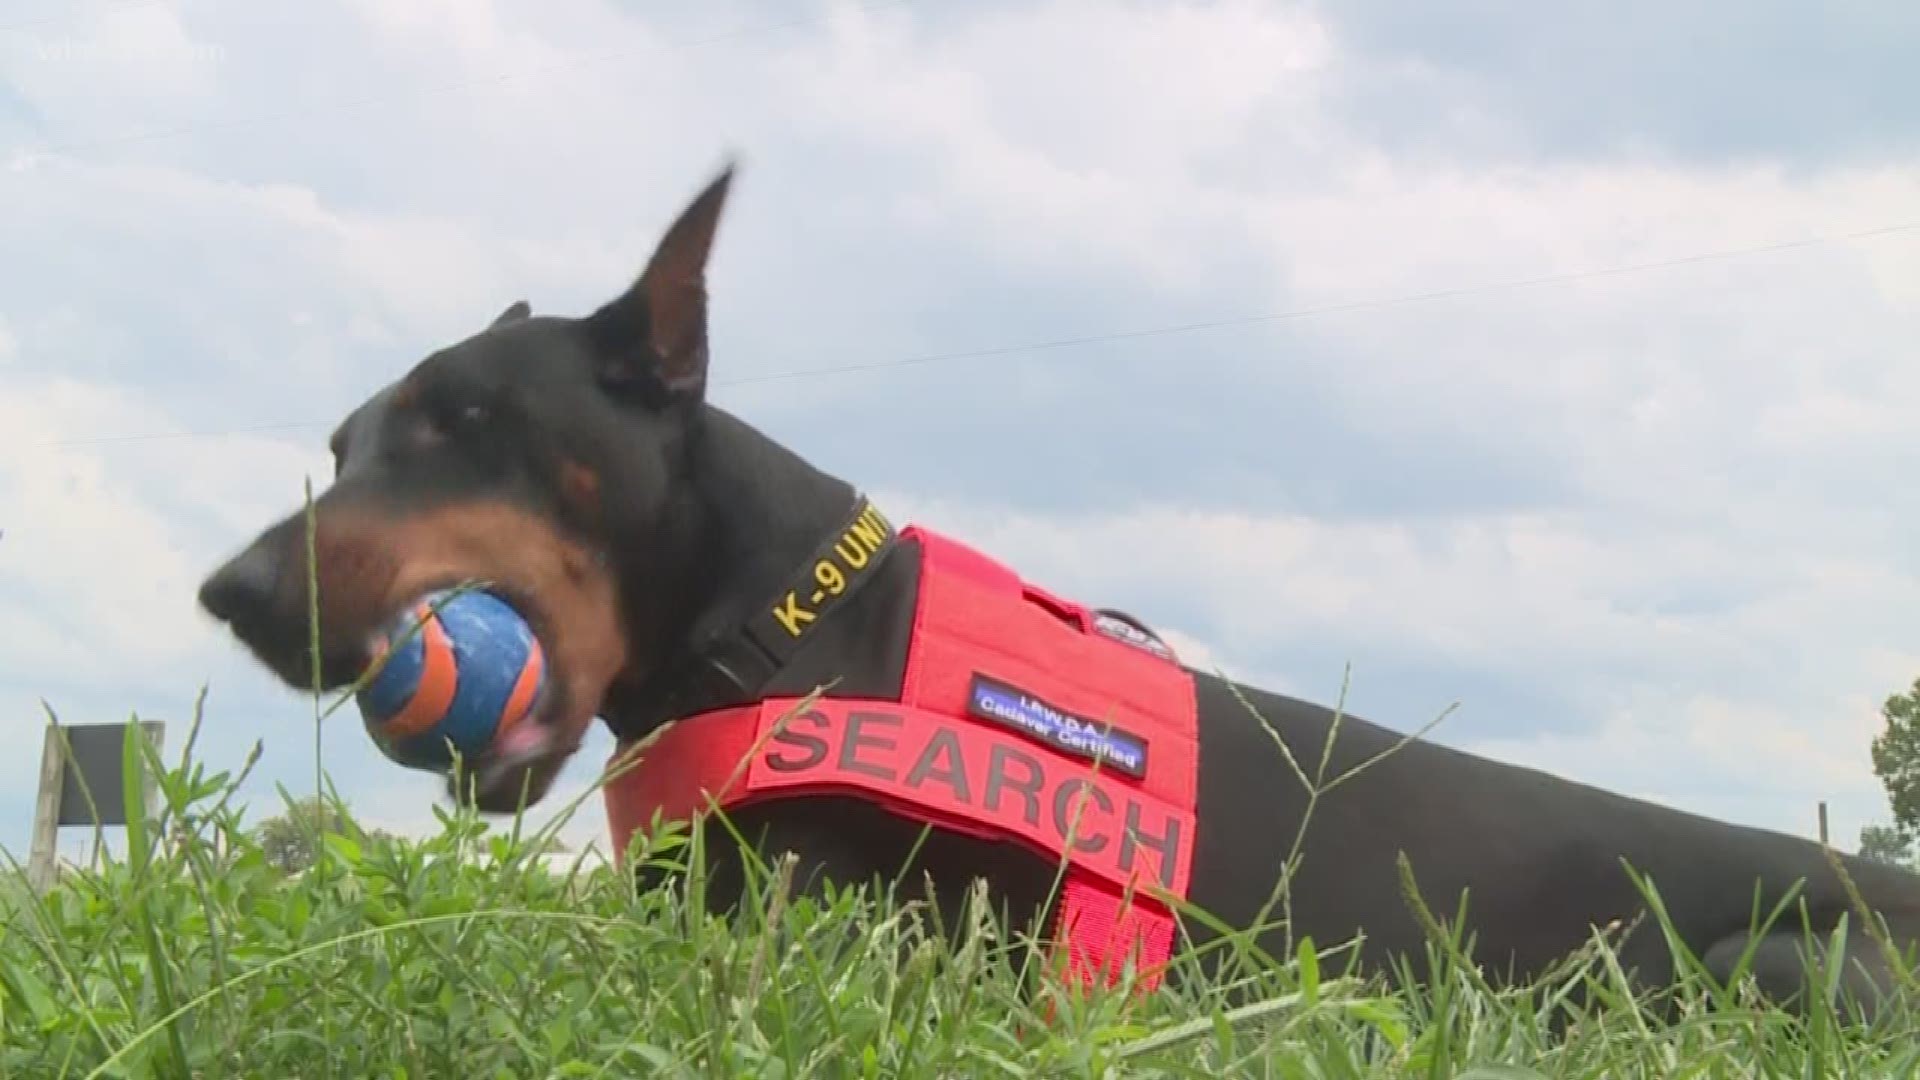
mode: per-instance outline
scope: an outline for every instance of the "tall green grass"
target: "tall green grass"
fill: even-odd
[[[1718,988],[1694,968],[1659,999],[1627,986],[1603,935],[1537,987],[1490,987],[1466,958],[1455,931],[1435,921],[1427,957],[1400,979],[1338,979],[1335,959],[1306,942],[1286,957],[1264,956],[1241,939],[1212,976],[1186,966],[1157,994],[1077,994],[1050,980],[1032,937],[974,908],[958,941],[943,938],[929,913],[883,892],[856,889],[785,902],[779,866],[761,869],[752,900],[730,921],[699,913],[706,853],[686,834],[666,830],[634,853],[683,870],[674,886],[643,895],[590,852],[557,869],[535,855],[539,839],[457,810],[439,810],[440,833],[418,841],[371,837],[347,819],[311,870],[291,876],[271,868],[233,798],[241,773],[211,773],[187,755],[170,767],[130,736],[128,761],[159,784],[159,812],[131,823],[125,857],[73,870],[44,898],[13,887],[0,942],[0,1076],[9,1077],[1092,1077],[1897,1077],[1920,1069],[1920,1043],[1909,1013],[1864,1026],[1824,1003],[1803,1017],[1768,1009],[1742,987]]]
[[[594,789],[529,837],[519,817],[499,831],[467,809],[436,810],[439,834],[411,841],[361,831],[319,771],[322,722],[351,698],[351,687],[326,709],[315,692],[316,785],[343,821],[312,868],[291,876],[272,867],[235,798],[260,748],[235,772],[211,772],[194,757],[203,693],[178,764],[170,766],[130,727],[126,747],[126,856],[69,871],[47,896],[33,895],[15,863],[0,881],[0,1077],[503,1078],[507,1077],[890,1078],[1078,1077],[1561,1078],[1907,1077],[1920,1068],[1920,1011],[1891,1010],[1867,1026],[1828,996],[1800,1015],[1768,1009],[1746,985],[1717,986],[1668,932],[1681,980],[1652,992],[1629,986],[1605,932],[1533,987],[1499,988],[1484,980],[1455,929],[1431,915],[1403,863],[1405,898],[1430,931],[1424,956],[1389,977],[1343,978],[1335,950],[1304,940],[1275,957],[1254,946],[1251,933],[1226,933],[1211,957],[1183,954],[1161,991],[1080,993],[1049,977],[1045,948],[1028,927],[1003,925],[977,889],[957,940],[940,933],[938,914],[864,886],[789,901],[784,866],[757,866],[744,907],[728,920],[704,914],[705,842],[671,828],[645,838],[631,857],[676,868],[673,885],[645,893],[587,852],[559,871],[537,855]],[[1316,800],[1366,767],[1328,777],[1328,752],[1309,770],[1276,738],[1277,754]],[[1269,909],[1283,925],[1289,913],[1287,882],[1312,824],[1302,820]],[[309,595],[313,595],[313,501],[307,489]],[[158,812],[143,811],[142,778],[158,787]],[[1655,921],[1668,928],[1649,886]]]

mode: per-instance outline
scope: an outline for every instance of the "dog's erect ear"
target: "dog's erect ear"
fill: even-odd
[[[508,307],[490,324],[490,328],[495,328],[527,318],[531,315],[530,304],[525,299],[516,301]]]
[[[670,399],[695,402],[705,395],[708,365],[706,265],[736,166],[730,161],[669,227],[644,271],[627,292],[590,316],[587,323],[598,353],[598,377],[608,388],[622,391],[650,385],[664,390]]]

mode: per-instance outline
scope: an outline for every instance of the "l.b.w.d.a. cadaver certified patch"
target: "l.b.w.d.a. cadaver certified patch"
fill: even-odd
[[[1129,732],[1066,712],[1028,693],[999,680],[975,672],[969,687],[968,713],[1016,731],[1061,750],[1091,760],[1136,778],[1145,776],[1147,748],[1145,740]]]

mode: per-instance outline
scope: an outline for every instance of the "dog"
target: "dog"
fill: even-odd
[[[435,351],[352,411],[331,435],[336,477],[312,503],[311,562],[319,616],[317,667],[308,640],[308,525],[304,508],[271,525],[202,582],[198,603],[292,689],[347,687],[368,665],[371,633],[425,592],[479,579],[520,608],[546,648],[551,682],[535,713],[469,764],[459,796],[494,814],[539,802],[597,717],[627,745],[680,718],[783,696],[886,698],[900,694],[920,570],[914,545],[903,544],[798,649],[757,671],[722,663],[710,651],[842,525],[858,491],[708,401],[707,263],[736,169],[729,162],[672,221],[637,279],[584,318],[536,315],[520,300],[472,336]],[[1720,822],[1441,746],[1311,703],[1190,670],[1199,757],[1189,902],[1229,928],[1257,928],[1259,945],[1278,956],[1286,941],[1356,942],[1358,968],[1380,971],[1432,940],[1403,895],[1402,854],[1423,896],[1450,901],[1464,893],[1476,961],[1507,979],[1537,976],[1592,940],[1597,928],[1633,922],[1649,909],[1628,868],[1650,880],[1678,938],[1718,980],[1733,978],[1745,953],[1759,989],[1787,1001],[1805,987],[1805,930],[1822,938],[1863,899],[1901,949],[1920,941],[1920,876],[1846,856],[1796,837]],[[955,911],[973,882],[984,878],[1003,913],[1031,925],[1051,904],[1057,866],[1015,842],[933,830],[857,797],[820,793],[747,807],[731,823],[764,855],[797,856],[796,888],[896,879],[929,883],[940,911]],[[1852,918],[1843,985],[1868,1007],[1898,981],[1893,962]],[[1622,966],[1646,987],[1675,978],[1674,956],[1656,927],[1642,927],[1616,946]],[[1312,772],[1333,735],[1326,778],[1365,768],[1314,799],[1288,758]],[[1297,828],[1307,827],[1279,926],[1273,898]],[[1765,931],[1754,926],[1798,887],[1794,909]],[[1191,949],[1218,938],[1200,921],[1182,927]],[[739,899],[735,886],[708,891],[717,907]]]

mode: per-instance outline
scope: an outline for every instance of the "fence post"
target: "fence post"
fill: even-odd
[[[57,848],[60,809],[66,762],[64,744],[56,723],[50,718],[44,728],[42,759],[29,852],[28,879],[30,888],[42,895],[52,887],[58,875]]]

